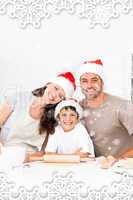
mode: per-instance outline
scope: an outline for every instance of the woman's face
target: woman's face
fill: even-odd
[[[64,99],[65,99],[65,93],[63,89],[63,88],[56,84],[52,83],[48,83],[45,91],[43,96],[44,96],[45,99],[47,99],[48,104],[55,104],[59,102]]]

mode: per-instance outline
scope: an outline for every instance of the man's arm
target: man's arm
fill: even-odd
[[[130,148],[130,149],[123,153],[120,157],[121,158],[133,158],[133,148]]]
[[[118,111],[118,118],[120,122],[127,130],[129,135],[133,135],[133,103],[130,101],[123,101],[123,102],[120,106],[119,110]]]

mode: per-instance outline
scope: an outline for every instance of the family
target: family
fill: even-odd
[[[103,156],[108,159],[111,156],[116,159],[124,157],[133,157],[133,104],[129,101],[116,96],[114,96],[104,92],[106,83],[104,69],[105,67],[100,59],[92,61],[87,61],[82,64],[75,73],[75,78],[72,72],[61,73],[51,81],[41,88],[35,90],[30,93],[10,93],[5,95],[7,96],[0,97],[0,121],[1,133],[0,137],[1,145],[8,146],[21,146],[26,148],[27,154],[27,160],[30,161],[34,160],[34,156],[39,157],[45,154],[73,154],[78,155],[82,158],[83,157],[95,156],[96,157]],[[76,82],[80,84],[81,90],[84,95],[84,99],[79,102],[71,97],[76,89]]]

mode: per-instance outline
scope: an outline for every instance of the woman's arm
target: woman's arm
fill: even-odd
[[[43,157],[45,153],[41,151],[38,152],[30,153],[27,154],[24,162],[28,162],[39,161],[43,160]]]
[[[12,112],[12,108],[9,102],[6,102],[1,105],[0,106],[0,127],[4,124]]]
[[[6,121],[11,114],[14,110],[17,103],[17,99],[19,99],[16,97],[19,97],[19,93],[16,92],[16,90],[12,90],[9,88],[8,90],[8,87],[5,91],[5,93],[1,94],[0,99],[0,126],[2,126]]]

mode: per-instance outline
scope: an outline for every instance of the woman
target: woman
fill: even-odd
[[[54,119],[54,109],[57,104],[63,99],[72,95],[75,89],[75,80],[71,72],[66,72],[66,73],[58,75],[55,79],[48,83],[43,87],[35,90],[31,93],[24,94],[20,92],[15,94],[7,95],[1,103],[0,110],[0,115],[1,135],[1,139],[5,146],[13,146],[15,145],[24,146],[28,152],[33,151],[40,150],[42,145],[42,149],[43,151],[47,142],[48,135],[53,133],[56,125],[56,121]]]

